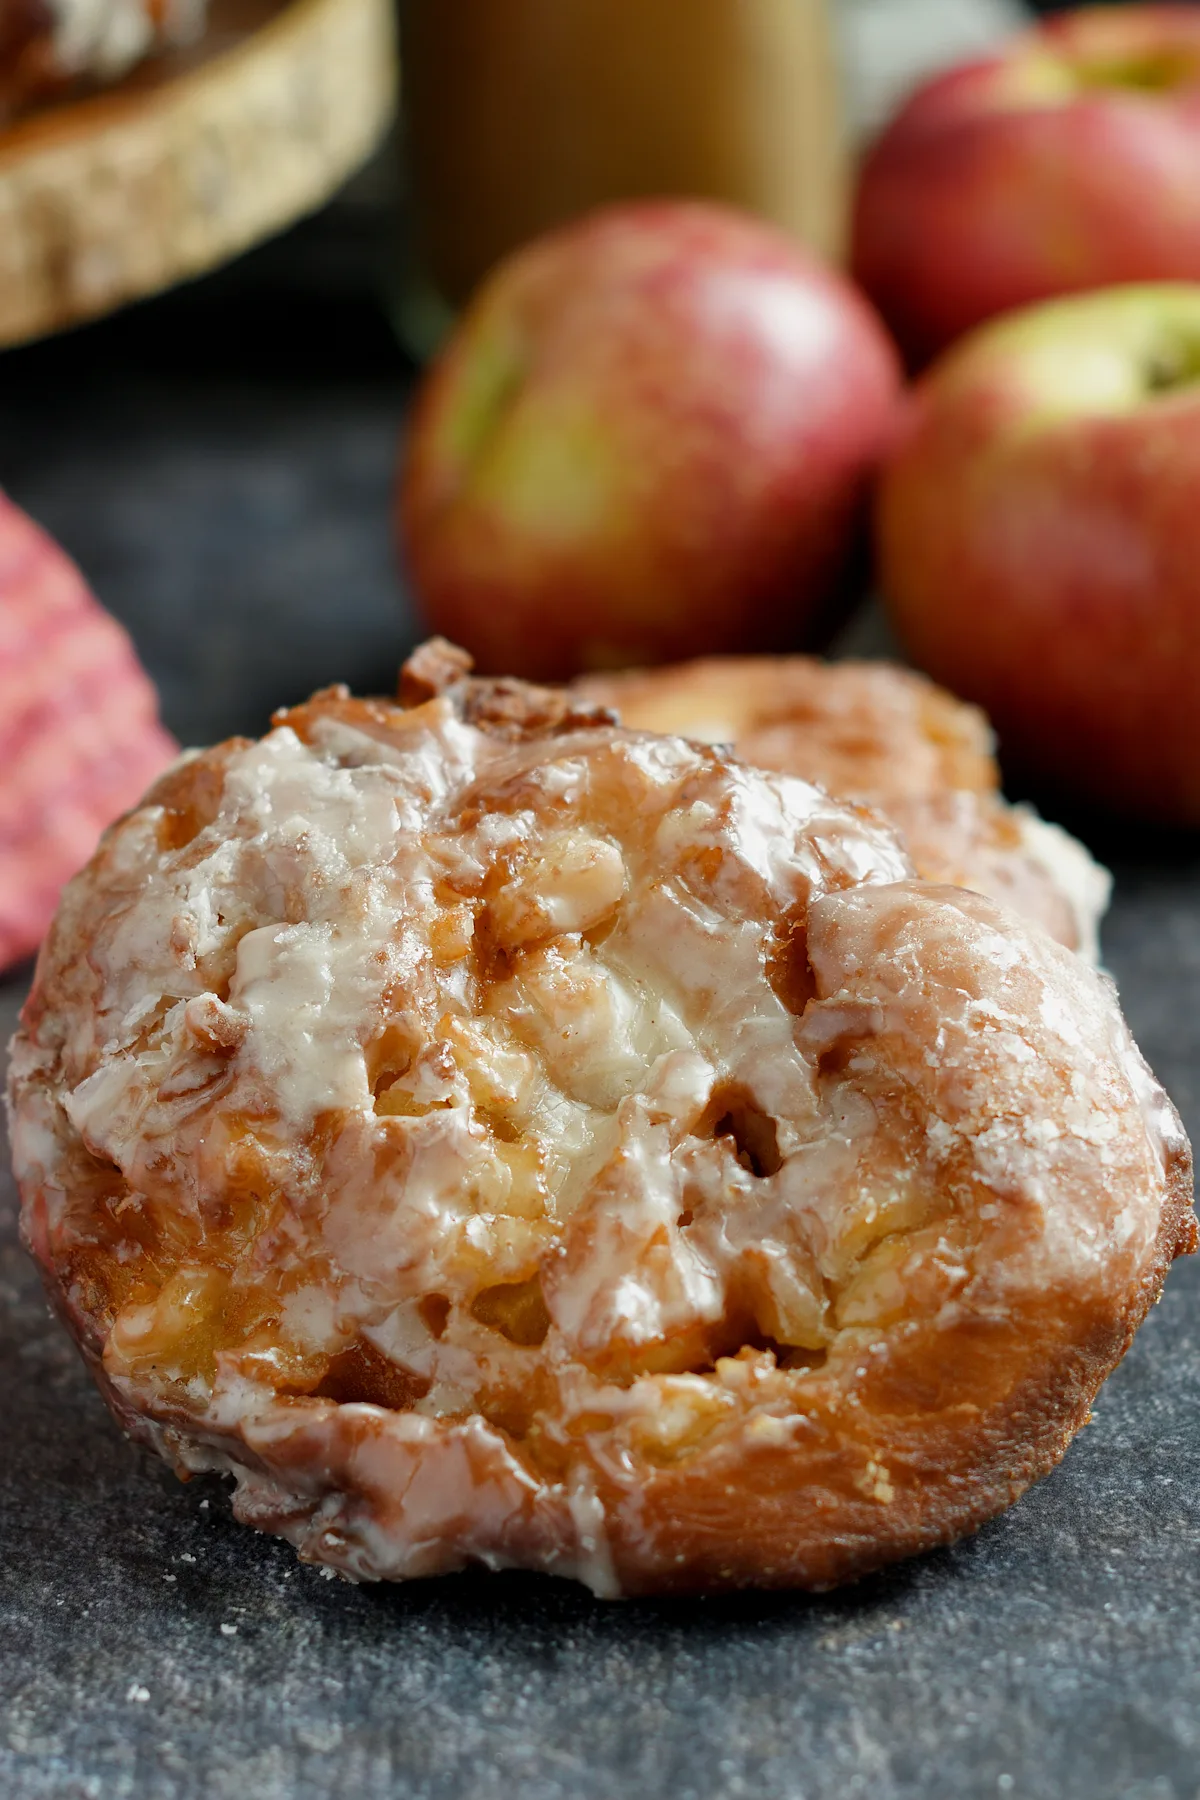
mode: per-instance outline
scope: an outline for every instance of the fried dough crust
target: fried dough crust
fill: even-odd
[[[471,678],[436,644],[407,666],[404,707],[331,690],[281,715],[261,743],[235,740],[181,762],[115,827],[65,895],[14,1045],[9,1097],[25,1238],[118,1419],[179,1470],[231,1473],[236,1514],[355,1579],[418,1577],[478,1563],[571,1574],[603,1595],[839,1582],[978,1526],[1056,1462],[1193,1232],[1189,1149],[1176,1114],[1132,1044],[1108,980],[988,898],[919,881],[892,831],[869,812],[696,743],[623,729],[576,697]]]
[[[984,714],[915,672],[882,662],[829,663],[802,656],[706,659],[659,669],[581,678],[574,689],[586,698],[615,708],[627,726],[732,744],[743,761],[800,777],[878,808],[896,826],[922,878],[981,891],[1011,906],[1091,961],[1098,959],[1098,928],[1111,892],[1108,875],[1075,839],[1025,806],[1011,806],[1001,797],[991,729]]]

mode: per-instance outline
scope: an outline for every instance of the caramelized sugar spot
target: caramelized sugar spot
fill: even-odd
[[[858,1047],[854,1041],[841,1040],[827,1046],[821,1050],[817,1058],[817,1069],[819,1077],[831,1081],[841,1079],[848,1073]]]
[[[539,1279],[535,1276],[521,1283],[499,1284],[484,1289],[476,1297],[471,1308],[472,1316],[481,1323],[498,1331],[510,1341],[521,1346],[534,1347],[544,1342],[551,1323]]]
[[[510,951],[498,941],[488,912],[485,907],[478,915],[475,921],[472,939],[475,975],[482,993],[507,980],[512,974],[513,957]]]
[[[447,1110],[452,1104],[451,1100],[419,1101],[400,1085],[402,1077],[394,1076],[389,1084],[375,1094],[374,1109],[379,1117],[424,1117],[435,1111]]]
[[[799,1017],[816,994],[816,982],[807,954],[807,907],[802,905],[791,909],[777,924],[766,960],[765,971],[769,982],[777,997],[790,1013]]]
[[[770,1355],[779,1369],[806,1369],[820,1367],[827,1354],[822,1350],[786,1344],[759,1327],[750,1308],[732,1299],[723,1317],[714,1322],[692,1325],[674,1336],[639,1348],[610,1370],[611,1378],[623,1384],[644,1375],[710,1375],[720,1361],[733,1357]]]
[[[434,1340],[440,1340],[444,1335],[451,1307],[449,1299],[443,1295],[435,1293],[426,1296],[419,1302],[418,1312]]]
[[[402,1024],[392,1021],[366,1045],[365,1054],[367,1075],[376,1101],[397,1080],[407,1073],[411,1067],[415,1052],[410,1031]]]
[[[775,1174],[782,1164],[775,1122],[746,1089],[736,1084],[726,1084],[715,1089],[697,1129],[699,1134],[728,1139],[740,1165],[757,1178],[765,1178]]]
[[[359,1339],[333,1359],[314,1391],[315,1397],[328,1399],[340,1404],[366,1403],[394,1411],[407,1411],[430,1390],[430,1382],[399,1367],[368,1341]]]
[[[236,738],[214,750],[189,759],[166,772],[149,792],[146,804],[161,806],[164,811],[157,830],[162,851],[177,851],[185,847],[218,817],[224,791],[226,763],[232,753],[250,747],[250,739]]]

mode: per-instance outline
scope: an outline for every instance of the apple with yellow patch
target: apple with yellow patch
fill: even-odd
[[[947,354],[913,390],[909,416],[881,485],[878,524],[881,575],[891,619],[918,664],[992,715],[1006,760],[1103,805],[1174,824],[1200,824],[1200,283],[1132,286],[1053,302],[987,325]]]
[[[869,484],[895,424],[900,378],[896,353],[872,310],[846,281],[779,232],[737,212],[703,204],[663,201],[610,208],[522,249],[487,281],[419,394],[400,474],[399,517],[407,565],[428,625],[469,649],[481,669],[547,680],[598,668],[799,645],[819,635],[862,562]]]
[[[865,162],[855,208],[852,263],[856,277],[883,313],[913,364],[921,364],[959,335],[996,314],[1062,294],[1139,281],[1200,278],[1200,7],[1192,5],[1087,7],[1049,19],[987,57],[934,78],[917,91],[876,143]]]

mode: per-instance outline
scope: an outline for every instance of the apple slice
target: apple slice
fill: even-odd
[[[156,695],[124,630],[97,603],[75,565],[21,510],[0,493],[0,833],[0,970],[7,967],[37,947],[52,915],[64,882],[88,860],[104,827],[135,802],[178,749],[158,720]]]

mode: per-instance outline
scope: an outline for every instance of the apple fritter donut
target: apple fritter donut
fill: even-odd
[[[407,666],[404,707],[330,690],[279,716],[262,742],[236,740],[182,762],[118,825],[66,892],[14,1045],[9,1101],[26,1239],[119,1420],[180,1470],[231,1473],[237,1514],[356,1579],[517,1565],[578,1577],[600,1594],[836,1583],[974,1528],[1055,1463],[1193,1232],[1189,1150],[1177,1116],[1134,1047],[1107,980],[986,897],[921,883],[888,826],[804,781],[748,767],[716,748],[635,732],[563,694],[466,678],[452,652],[434,645]]]
[[[984,714],[917,673],[883,662],[828,663],[800,657],[706,659],[659,669],[579,679],[575,691],[615,708],[627,726],[734,744],[743,761],[800,777],[878,808],[897,828],[923,879],[973,888],[1010,905],[1092,962],[1098,957],[1098,928],[1110,895],[1110,878],[1078,841],[1027,806],[1007,804],[1001,796],[991,729]]]

